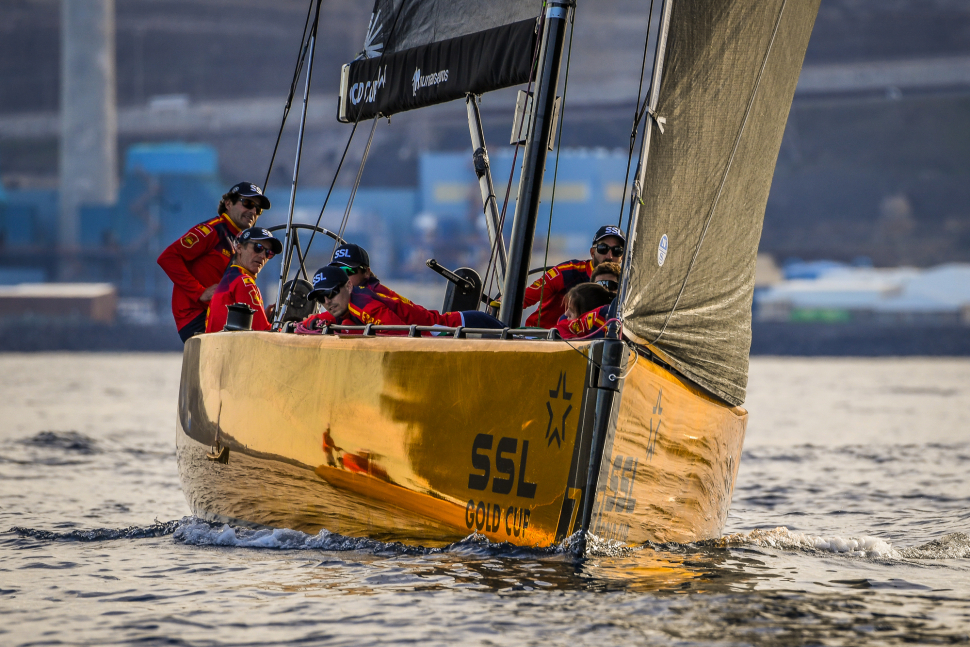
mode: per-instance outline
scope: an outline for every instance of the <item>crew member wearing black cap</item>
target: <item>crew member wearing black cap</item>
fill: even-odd
[[[442,313],[438,311],[426,309],[383,285],[370,269],[369,256],[364,248],[356,244],[347,243],[337,247],[330,265],[341,268],[348,276],[355,295],[362,294],[359,300],[363,306],[363,299],[377,299],[400,320],[408,325],[486,328],[500,329],[504,327],[499,320],[486,313],[478,311],[450,312]]]
[[[270,208],[270,202],[256,185],[245,182],[235,185],[223,196],[218,205],[218,217],[197,225],[163,251],[157,262],[173,282],[172,308],[179,334],[183,342],[193,335],[204,331],[208,304],[234,253],[234,240],[242,230],[253,226],[261,211]]]
[[[369,255],[363,247],[353,243],[345,243],[336,248],[330,266],[340,267],[348,276],[353,289],[357,292],[363,292],[369,297],[380,301],[402,321],[411,324],[430,326],[440,324],[440,313],[428,310],[402,296],[382,284],[370,268]]]
[[[541,301],[540,307],[527,318],[526,325],[547,328],[555,327],[559,319],[565,312],[564,298],[573,286],[589,281],[593,270],[601,263],[607,261],[622,261],[625,243],[625,236],[620,228],[613,226],[602,226],[595,233],[590,250],[590,260],[570,260],[552,267],[526,289],[523,307],[527,308]]]
[[[309,332],[316,331],[328,324],[357,325],[373,324],[378,325],[403,325],[407,323],[391,310],[368,289],[354,288],[346,271],[340,267],[333,265],[328,265],[317,270],[313,277],[313,288],[307,298],[322,302],[326,311],[309,317],[297,328],[297,332]]]
[[[228,267],[216,288],[208,308],[204,332],[218,332],[224,329],[227,320],[229,304],[243,303],[255,310],[251,329],[263,331],[272,329],[268,318],[272,316],[272,305],[268,312],[264,307],[255,278],[268,260],[282,252],[282,243],[267,230],[259,227],[253,227],[243,230],[238,238],[237,247],[232,264]]]

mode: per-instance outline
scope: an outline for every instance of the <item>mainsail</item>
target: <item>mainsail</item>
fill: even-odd
[[[740,405],[745,399],[751,332],[751,313],[756,257],[767,199],[788,113],[820,0],[674,0],[656,116],[664,131],[655,130],[650,145],[639,219],[636,228],[628,288],[622,308],[625,333],[638,343],[650,345],[677,370],[731,404]]]
[[[542,4],[539,0],[376,0],[360,58],[344,67],[341,82],[339,116],[341,121],[363,120],[380,114],[385,116],[464,97],[469,92],[477,94],[528,82],[535,47],[537,20]]]

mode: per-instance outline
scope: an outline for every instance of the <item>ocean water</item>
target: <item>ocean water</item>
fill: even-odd
[[[796,645],[965,644],[970,642],[970,359],[827,359],[753,358],[749,388],[750,423],[730,517],[722,539],[701,544],[622,547],[592,538],[539,551],[492,544],[474,536],[439,550],[283,530],[255,531],[208,523],[191,517],[180,489],[174,453],[175,408],[181,358],[177,355],[0,355],[0,645],[108,644],[223,645],[314,644],[650,645]]]

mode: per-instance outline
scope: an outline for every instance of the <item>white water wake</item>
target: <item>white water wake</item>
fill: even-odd
[[[736,533],[722,537],[716,544],[726,547],[751,545],[782,550],[803,550],[874,559],[906,559],[921,560],[970,558],[970,536],[963,533],[951,533],[920,546],[905,548],[896,548],[887,540],[872,536],[847,537],[835,536],[826,537],[794,532],[785,527],[779,527],[774,529],[756,529],[746,533]]]

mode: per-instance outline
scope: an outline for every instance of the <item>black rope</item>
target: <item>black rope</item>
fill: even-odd
[[[620,203],[617,227],[621,229],[623,214],[629,182],[629,173],[640,123],[649,103],[649,94],[645,100],[641,109],[641,101],[647,56],[648,52],[654,6],[654,0],[651,0],[648,16],[638,90],[638,94],[631,131],[628,157],[624,180],[623,192]],[[632,233],[628,230],[627,235],[632,237]]]
[[[339,239],[342,239],[345,231],[356,195],[369,154],[374,137],[379,117],[379,115],[374,117],[371,131],[363,153],[360,166],[354,183],[352,187],[350,196],[338,232],[338,238],[334,242],[333,254],[339,244]]]
[[[310,58],[305,84],[305,100],[303,116],[305,120],[306,109],[309,101],[309,93],[312,82],[313,60],[317,51],[314,46]],[[316,0],[316,10],[312,26],[310,30],[310,41],[316,43],[318,33],[320,12],[322,0]],[[286,239],[284,243],[284,271],[282,275],[284,278],[289,274],[292,257],[290,240]],[[294,163],[293,184],[291,194],[295,207],[295,192],[298,184],[300,165],[299,157]],[[297,149],[302,157],[302,146],[306,133],[304,120],[299,136]],[[288,231],[292,218],[288,218]]]
[[[320,223],[343,165],[359,124],[355,121],[340,159],[324,201],[315,224],[315,228],[319,228]],[[316,229],[314,229],[307,244],[305,253],[308,254],[316,233]]]
[[[282,135],[292,104],[292,103],[309,46],[307,35],[314,2],[319,0],[310,0],[301,42],[300,49],[298,53],[297,60],[287,99],[284,106],[283,114],[275,145],[263,184],[263,190],[265,194],[275,161]]]

